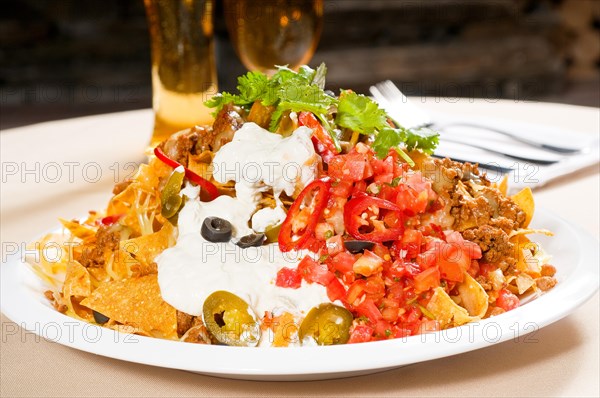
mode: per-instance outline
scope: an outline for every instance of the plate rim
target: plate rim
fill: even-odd
[[[20,327],[50,341],[83,351],[120,360],[154,366],[191,371],[208,375],[249,380],[311,380],[335,378],[375,372],[468,352],[523,336],[557,321],[574,311],[598,291],[599,271],[597,265],[599,255],[598,240],[585,230],[544,209],[536,209],[536,220],[542,218],[559,224],[562,234],[569,236],[579,256],[568,277],[562,281],[551,291],[514,310],[496,317],[439,332],[406,338],[360,344],[324,347],[246,348],[200,345],[140,336],[127,337],[115,331],[71,318],[54,310],[37,292],[27,287],[25,277],[34,277],[32,271],[23,265],[20,251],[0,265],[0,304],[2,312]],[[481,328],[481,332],[493,329],[500,330],[499,338],[476,334],[475,328]],[[540,316],[538,311],[549,307],[558,309]],[[331,365],[330,358],[341,358]],[[90,338],[90,330],[99,338]],[[203,357],[210,357],[210,361],[204,361]],[[398,356],[389,353],[399,352]]]

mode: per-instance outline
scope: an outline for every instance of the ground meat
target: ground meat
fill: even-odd
[[[541,267],[541,276],[546,276],[551,277],[555,275],[556,273],[556,268],[553,266],[549,264],[543,264]]]
[[[170,158],[187,167],[188,161],[190,155],[196,155],[208,150],[215,152],[223,145],[231,141],[234,133],[243,125],[244,121],[240,115],[240,110],[230,104],[223,107],[221,111],[217,114],[215,121],[212,127],[206,126],[195,126],[187,130],[181,131],[171,136],[164,142],[160,144],[161,149]]]
[[[84,267],[95,268],[99,268],[103,267],[108,256],[118,247],[120,239],[120,233],[117,231],[113,231],[110,226],[100,226],[96,233],[95,240],[92,242],[88,243],[83,246],[81,255],[79,261]]]
[[[177,330],[179,337],[183,336],[193,325],[194,321],[194,316],[193,316],[181,311],[177,311]]]
[[[244,121],[241,115],[239,108],[235,107],[231,104],[228,104],[223,107],[216,117],[213,125],[212,134],[212,140],[210,144],[210,149],[217,152],[221,146],[231,141],[235,132],[242,127]]]
[[[515,264],[517,262],[514,258],[515,252],[513,244],[509,242],[509,237],[506,232],[499,228],[497,228],[487,225],[483,225],[483,226],[466,230],[462,234],[465,239],[477,243],[481,248],[483,255],[483,262],[495,264],[504,261]]]
[[[485,176],[480,176],[478,166],[467,163],[463,164],[446,159],[433,159],[423,164],[424,174],[433,179],[432,187],[439,196],[443,213],[451,215],[450,220],[442,227],[449,228],[461,232],[464,238],[477,244],[482,248],[484,262],[496,264],[504,271],[516,264],[514,245],[508,241],[510,232],[522,227],[526,217],[524,212],[509,198],[505,196],[496,188],[492,186]]]
[[[180,338],[181,338],[186,342],[202,344],[211,344],[212,342],[211,337],[200,316],[193,316],[177,310],[177,331]]]
[[[44,292],[44,296],[51,302],[53,306],[57,311],[61,313],[65,313],[66,312],[68,308],[62,301],[62,295],[61,293],[57,293],[55,294],[52,290],[48,290]]]
[[[506,312],[505,310],[499,307],[493,307],[488,313],[486,317],[491,317],[500,315]]]
[[[539,289],[543,291],[547,291],[551,289],[557,284],[557,280],[553,277],[547,276],[543,276],[541,277],[536,279],[536,284]]]
[[[116,184],[115,185],[113,188],[113,195],[117,195],[124,191],[132,182],[131,178],[127,180],[123,181]]]
[[[187,130],[181,131],[173,135],[164,142],[160,144],[162,150],[168,157],[187,167],[188,163],[188,158],[191,153],[194,153],[194,148],[200,139],[200,135],[196,128],[192,128]]]
[[[188,329],[187,335],[183,339],[184,342],[202,344],[214,344],[207,329],[203,324],[192,327],[189,331]]]

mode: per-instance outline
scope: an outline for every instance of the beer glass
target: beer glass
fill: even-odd
[[[250,70],[256,70],[271,74],[275,71],[275,65],[287,65],[294,70],[305,64],[312,58],[321,34],[323,11],[323,0],[224,0],[224,10],[227,27],[232,43],[242,63]]]
[[[149,28],[151,44],[153,107],[155,118],[151,147],[178,131],[199,124],[207,124],[212,122],[211,111],[202,104],[218,91],[213,36],[213,14],[214,0],[144,0]]]

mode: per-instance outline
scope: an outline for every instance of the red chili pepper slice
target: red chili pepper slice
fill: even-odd
[[[305,187],[291,206],[287,214],[285,221],[282,223],[278,238],[279,247],[282,252],[287,252],[296,249],[304,248],[303,246],[313,234],[320,217],[327,204],[329,196],[329,190],[332,183],[328,180],[316,180]],[[301,207],[305,200],[311,193],[314,193],[312,205],[312,211],[302,234],[294,240],[293,237],[292,225],[294,218],[302,211]]]
[[[200,176],[189,169],[184,167],[185,173],[185,177],[192,182],[199,186],[207,192],[211,201],[220,195],[219,194],[217,187],[209,181]],[[157,158],[167,165],[175,169],[176,168],[182,165],[176,161],[170,158],[157,146],[154,150],[154,153]]]
[[[376,207],[380,209],[400,212],[401,210],[397,205],[389,201],[376,197],[366,195],[362,195],[354,198],[347,202],[344,208],[344,220],[346,231],[352,236],[357,239],[370,241],[379,243],[398,239],[403,234],[403,227],[399,226],[382,230],[376,230],[366,233],[360,232],[359,228],[365,224],[360,222],[362,213],[370,207]]]
[[[299,126],[305,126],[313,130],[313,134],[311,138],[316,151],[320,154],[324,161],[327,163],[339,152],[336,147],[330,135],[325,130],[313,113],[309,112],[301,112],[298,116]]]
[[[125,214],[116,214],[114,215],[106,216],[99,220],[101,225],[109,226],[119,221]]]

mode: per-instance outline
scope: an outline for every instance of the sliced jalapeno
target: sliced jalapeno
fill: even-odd
[[[274,243],[278,242],[278,239],[279,233],[281,229],[281,224],[274,226],[268,226],[265,230],[266,242],[269,243]]]
[[[225,291],[216,291],[206,298],[203,307],[204,322],[207,328],[220,343],[231,346],[256,346],[260,337],[260,328],[252,311],[246,302],[235,294]]]
[[[352,314],[345,308],[329,303],[324,303],[316,307],[311,309],[303,321],[300,326],[299,333],[300,342],[308,336],[312,337],[320,345],[330,345],[343,344],[347,342],[350,336],[350,330],[353,320]]]
[[[171,174],[161,193],[161,204],[162,202],[161,214],[168,219],[174,216],[180,208],[182,203],[182,197],[179,195],[185,174],[182,168],[177,167]]]

